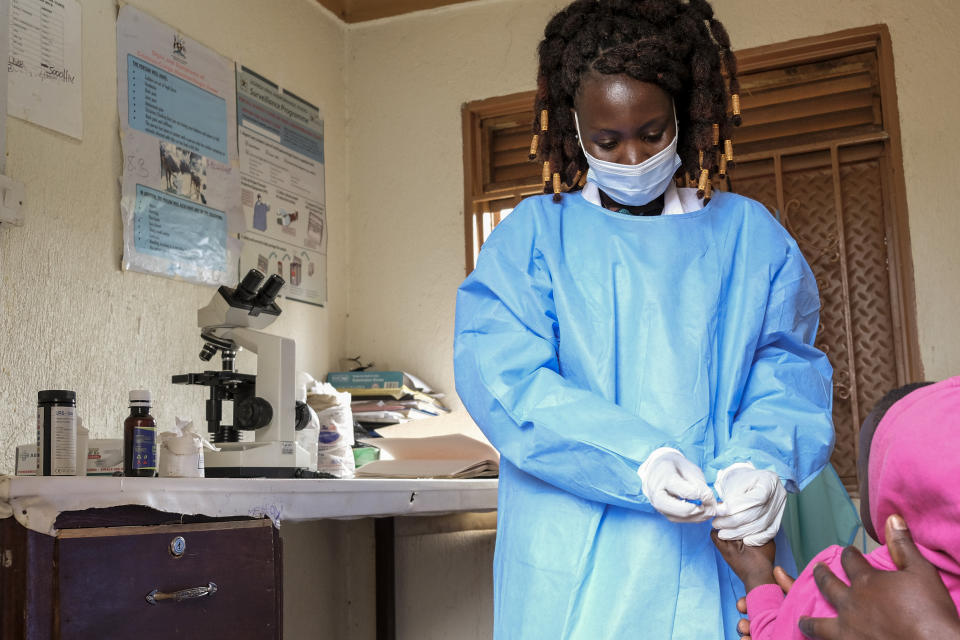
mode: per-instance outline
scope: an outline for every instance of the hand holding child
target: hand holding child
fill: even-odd
[[[898,571],[884,571],[872,568],[856,548],[847,547],[841,557],[842,566],[851,582],[849,588],[823,564],[813,569],[817,587],[837,611],[837,618],[801,618],[799,624],[801,631],[808,636],[825,640],[846,640],[935,638],[942,640],[960,637],[960,623],[954,603],[933,565],[924,558],[914,544],[903,519],[895,515],[886,520],[886,542]]]

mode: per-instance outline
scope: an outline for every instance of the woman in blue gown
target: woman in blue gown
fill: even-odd
[[[760,203],[729,193],[711,191],[712,178],[724,173],[733,153],[726,141],[739,118],[735,64],[726,34],[706,0],[578,0],[550,20],[541,45],[533,152],[543,160],[547,195],[525,199],[485,241],[475,269],[458,291],[455,348],[456,388],[468,411],[502,455],[495,571],[495,639],[735,639],[742,585],[720,558],[708,536],[712,525],[723,538],[760,546],[778,532],[787,490],[797,492],[826,465],[833,445],[830,364],[813,345],[820,305],[814,277],[794,241]],[[686,175],[700,188],[677,188],[674,179]]]

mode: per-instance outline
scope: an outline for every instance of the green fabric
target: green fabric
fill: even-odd
[[[821,473],[798,494],[789,494],[782,522],[782,529],[786,532],[798,568],[802,571],[817,553],[831,545],[845,546],[852,543],[861,525],[858,513],[832,465],[828,464]]]

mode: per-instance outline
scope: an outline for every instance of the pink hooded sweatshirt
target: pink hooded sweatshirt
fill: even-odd
[[[935,566],[960,611],[960,496],[956,486],[960,476],[960,380],[959,376],[913,391],[895,403],[880,421],[871,443],[868,473],[869,500],[871,520],[883,544],[885,522],[889,515],[899,514],[903,516],[921,553]],[[822,561],[845,583],[850,584],[840,562],[841,547],[832,545],[816,556],[797,579],[786,597],[777,585],[760,585],[746,596],[753,640],[782,640],[807,638],[797,629],[800,616],[835,617],[836,611],[819,592],[813,579],[813,567]],[[896,570],[885,544],[865,556],[868,562],[879,570]]]

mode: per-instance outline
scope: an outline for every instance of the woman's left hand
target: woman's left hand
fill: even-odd
[[[748,546],[760,546],[772,540],[778,531],[786,501],[786,492],[777,474],[767,470],[758,470],[748,463],[737,463],[721,471],[715,484],[716,491],[722,501],[716,508],[717,517],[713,521],[713,527],[718,531],[721,540],[741,540]]]

